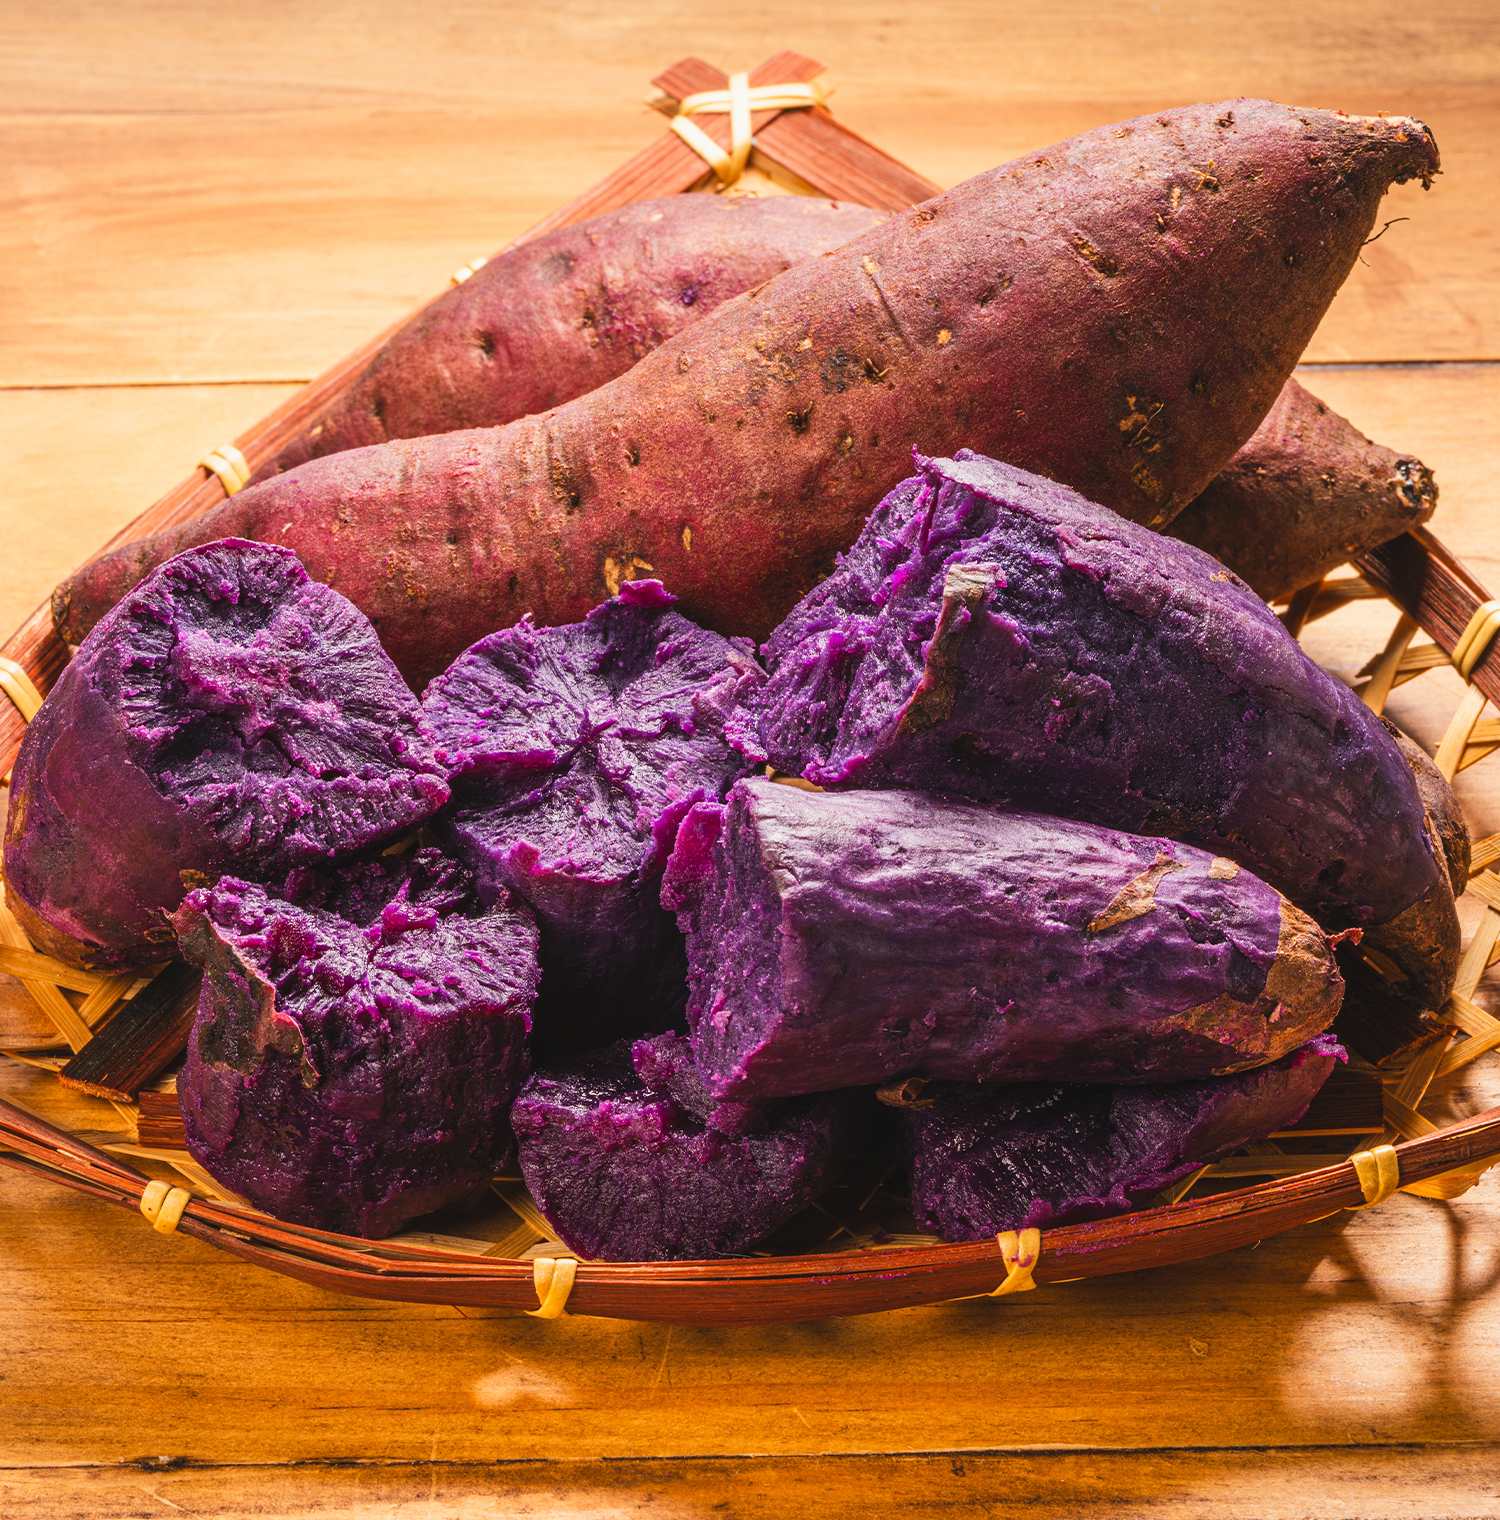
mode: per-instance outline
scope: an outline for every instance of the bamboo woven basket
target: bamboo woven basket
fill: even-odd
[[[276,1222],[225,1193],[185,1152],[170,1078],[113,1092],[106,1080],[70,1084],[99,1094],[101,1123],[131,1128],[67,1134],[13,1103],[0,1102],[0,1162],[142,1214],[160,1231],[185,1233],[273,1271],[340,1292],[385,1299],[709,1325],[805,1321],[988,1295],[1192,1260],[1245,1245],[1341,1210],[1380,1203],[1397,1187],[1432,1198],[1456,1198],[1500,1159],[1500,1107],[1441,1129],[1419,1112],[1429,1085],[1500,1045],[1500,1024],[1472,1001],[1500,938],[1500,834],[1476,843],[1470,891],[1487,905],[1447,1005],[1431,1015],[1390,1014],[1372,961],[1362,1024],[1337,1029],[1370,1059],[1361,1063],[1366,1100],[1355,1119],[1323,1117],[1194,1175],[1154,1207],[1103,1221],[957,1246],[885,1234],[846,1216],[813,1252],[707,1261],[628,1264],[576,1262],[558,1242],[516,1179],[496,1179],[507,1224],[492,1241],[413,1235],[376,1243]],[[1421,528],[1357,560],[1353,573],[1298,591],[1282,615],[1291,633],[1355,599],[1387,598],[1400,612],[1392,638],[1367,668],[1363,697],[1378,712],[1395,686],[1451,662],[1466,677],[1466,690],[1435,758],[1448,778],[1500,748],[1500,720],[1482,718],[1488,699],[1500,704],[1500,607],[1437,538]],[[0,905],[0,970],[17,977],[82,1065],[31,1050],[0,1052],[50,1071],[122,1059],[155,1076],[186,1041],[181,996],[171,1019],[169,980],[79,973],[34,952],[9,910]],[[754,101],[749,176],[791,193],[820,194],[895,210],[927,198],[939,189],[840,125],[817,96],[811,105]],[[352,380],[399,323],[308,386],[204,463],[103,549],[193,517],[226,498]],[[675,127],[608,178],[531,229],[527,239],[642,198],[714,189],[735,141],[727,112]],[[26,724],[68,659],[44,606],[4,643],[0,663],[0,775],[8,774]],[[691,94],[727,89],[725,74],[691,58],[654,80],[667,115]],[[782,52],[749,75],[750,87],[807,86],[824,71],[818,62]],[[1270,1182],[1195,1198],[1186,1196],[1202,1177],[1271,1176]],[[1310,1136],[1333,1136],[1315,1154],[1295,1148]],[[1419,628],[1432,642],[1412,647]]]

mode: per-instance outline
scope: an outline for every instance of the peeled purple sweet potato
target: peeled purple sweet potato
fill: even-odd
[[[1183,840],[1240,862],[1320,920],[1339,928],[1387,922],[1425,894],[1444,874],[1426,835],[1422,803],[1408,765],[1376,717],[1347,688],[1313,664],[1261,600],[1203,552],[1145,529],[1044,478],[962,451],[956,460],[919,460],[921,474],[890,493],[838,569],[803,600],[763,649],[771,679],[730,722],[730,737],[755,758],[824,786],[924,788]]]
[[[484,902],[511,892],[533,908],[540,928],[543,977],[537,1015],[538,1058],[584,1050],[626,1034],[638,1034],[679,1016],[686,993],[686,962],[681,933],[658,899],[658,883],[678,820],[695,801],[717,799],[748,766],[721,737],[725,716],[764,677],[749,650],[682,618],[657,582],[640,582],[575,625],[540,630],[524,622],[479,641],[430,685],[422,707],[451,780],[455,800],[438,825],[443,842],[474,872]]]
[[[257,482],[328,454],[398,439],[498,425],[563,404],[615,378],[660,344],[733,297],[866,231],[889,216],[884,211],[805,197],[729,198],[710,195],[677,195],[628,205],[504,251],[425,309],[382,348],[332,406],[307,426],[252,477]]]
[[[909,792],[818,793],[752,777],[735,784],[726,809],[699,804],[684,822],[663,882],[662,901],[677,909],[689,936],[689,1021],[697,1065],[714,1097],[744,1101],[921,1076],[988,1082],[1052,1080],[1144,1084],[1223,1074],[1272,1062],[1328,1026],[1337,1014],[1342,988],[1329,941],[1308,916],[1233,862],[1178,843]]]
[[[280,547],[230,540],[193,549],[155,571],[93,630],[29,726],[16,761],[5,843],[5,870],[10,902],[38,947],[73,964],[103,967],[147,964],[171,954],[174,938],[166,918],[191,886],[228,870],[248,879],[278,880],[293,868],[337,862],[419,825],[447,800],[448,789],[418,706],[362,614],[338,593],[311,580],[292,552]]]
[[[217,1179],[278,1219],[368,1237],[388,1235],[410,1221],[464,1202],[486,1187],[510,1144],[507,1111],[527,1072],[526,1039],[538,976],[535,926],[527,909],[506,903],[481,916],[442,912],[413,892],[409,874],[367,928],[325,910],[288,903],[231,876],[191,893],[173,918],[187,958],[207,972],[178,1088],[189,1152]]]
[[[648,1041],[625,1042],[532,1075],[512,1109],[523,1175],[534,1201],[565,1243],[586,1258],[612,1261],[694,1259],[742,1252],[802,1209],[835,1182],[863,1140],[871,1106],[867,1094],[825,1093],[771,1105],[715,1104],[698,1077],[687,1042],[669,1033]]]
[[[1438,492],[1432,473],[1421,461],[1372,442],[1291,378],[1256,432],[1195,501],[1173,520],[1166,532],[1215,556],[1269,602],[1317,581],[1340,564],[1426,521],[1435,509]]]
[[[1163,526],[1200,492],[1260,424],[1356,256],[1389,184],[1436,173],[1437,151],[1428,130],[1410,119],[1352,117],[1247,99],[1166,111],[1096,130],[981,175],[738,298],[657,349],[619,379],[551,412],[490,432],[463,432],[335,455],[248,489],[200,519],[107,554],[57,588],[53,616],[73,641],[153,565],[189,544],[230,533],[285,543],[369,615],[403,674],[418,687],[476,638],[529,612],[542,624],[571,623],[641,570],[663,579],[693,619],[723,631],[763,638],[854,538],[871,507],[904,476],[910,447],[937,454],[968,446],[1064,480],[1131,519]]]
[[[1320,1035],[1275,1063],[1235,1075],[1190,1082],[1134,1087],[1025,1084],[989,1086],[949,1082],[926,1084],[915,1105],[904,1107],[900,1117],[913,1212],[920,1225],[951,1241],[983,1239],[1009,1230],[1083,1222],[1129,1211],[1141,1198],[1299,1119],[1344,1052],[1332,1035]]]

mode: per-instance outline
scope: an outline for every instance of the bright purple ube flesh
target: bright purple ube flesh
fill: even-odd
[[[324,910],[287,903],[233,877],[191,893],[174,918],[187,959],[207,970],[178,1088],[189,1151],[215,1178],[276,1218],[339,1232],[379,1238],[437,1210],[465,1202],[486,1185],[511,1144],[506,1113],[527,1072],[526,1040],[538,976],[535,925],[526,909],[504,905],[481,917],[445,916],[413,890],[414,872],[365,928]]]
[[[690,966],[689,1024],[699,1071],[716,1097],[749,1100],[919,1076],[988,1082],[1054,1080],[1149,1084],[1221,1074],[1273,1062],[1333,1022],[1343,990],[1328,939],[1310,918],[1237,864],[1179,843],[910,792],[816,793],[753,777],[736,784],[726,808],[700,804],[683,823],[661,890],[687,929]]]
[[[540,929],[543,972],[535,1046],[539,1059],[579,1051],[626,1034],[638,1034],[679,1016],[685,995],[685,954],[680,930],[659,904],[657,883],[680,818],[695,801],[718,798],[747,765],[721,738],[725,715],[763,676],[745,644],[701,629],[670,608],[674,598],[652,581],[628,583],[621,594],[573,625],[537,630],[528,620],[476,643],[427,688],[423,707],[453,781],[454,804],[440,822],[444,842],[475,874],[482,901],[510,890],[534,909]]]
[[[532,1076],[512,1110],[523,1175],[534,1200],[565,1243],[584,1257],[609,1261],[698,1259],[743,1251],[795,1214],[835,1182],[867,1133],[866,1095],[844,1092],[801,1098],[771,1107],[714,1103],[698,1078],[687,1041],[669,1032],[650,1040],[626,1041]]]
[[[1332,1035],[1321,1035],[1275,1063],[1245,1073],[1201,1081],[1135,1087],[1023,1084],[996,1086],[945,1082],[929,1084],[900,1115],[913,1212],[921,1226],[951,1241],[975,1240],[1022,1228],[1066,1224],[1128,1212],[1136,1200],[1298,1120],[1344,1052]]]
[[[46,949],[95,965],[138,965],[170,955],[174,937],[166,919],[193,880],[230,870],[247,879],[276,880],[297,867],[326,865],[415,827],[445,803],[449,792],[416,700],[379,644],[367,619],[336,591],[310,580],[293,553],[278,547],[228,539],[186,552],[157,569],[109,613],[87,637],[28,730],[17,761],[5,854],[7,882]]]
[[[1346,687],[1311,663],[1261,600],[1208,555],[1130,522],[1051,481],[962,450],[955,460],[918,460],[922,473],[887,496],[838,570],[804,598],[764,647],[771,679],[728,732],[750,755],[825,786],[921,788],[1178,838],[1240,861],[1325,923],[1340,926],[1387,922],[1424,895],[1439,878],[1411,771],[1379,721]]]

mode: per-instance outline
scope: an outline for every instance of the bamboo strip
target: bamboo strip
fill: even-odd
[[[1398,673],[1405,667],[1408,647],[1418,628],[1416,620],[1402,612],[1382,654],[1375,662],[1371,678],[1361,692],[1362,700],[1377,714],[1382,713]],[[1289,630],[1296,634],[1288,623]],[[1297,605],[1294,599],[1293,611]],[[1307,608],[1303,613],[1304,620]]]
[[[53,1024],[61,1038],[76,1052],[93,1037],[93,1031],[55,985],[49,982],[22,976],[21,981],[23,987]],[[0,900],[0,942],[14,949],[31,951],[32,946],[6,903]]]
[[[1475,876],[1500,861],[1500,834],[1492,834],[1473,844],[1471,852],[1470,875]]]
[[[7,944],[0,946],[0,971],[16,977],[47,981],[57,986],[84,993],[93,993],[107,979],[97,973],[69,967],[53,958],[30,950]]]
[[[1438,747],[1434,763],[1445,779],[1451,782],[1458,769],[1466,747],[1488,700],[1487,694],[1476,685],[1470,685]]]

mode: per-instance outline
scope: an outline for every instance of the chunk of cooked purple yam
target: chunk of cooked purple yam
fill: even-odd
[[[825,786],[922,788],[1179,838],[1237,860],[1325,922],[1339,927],[1387,922],[1439,880],[1415,783],[1388,733],[1353,693],[1310,661],[1262,601],[1206,554],[1123,519],[1061,485],[962,450],[954,460],[918,460],[921,473],[886,497],[837,571],[804,598],[764,647],[770,679],[728,730],[749,755]]]
[[[4,858],[8,884],[35,941],[67,960],[102,966],[144,964],[170,953],[174,938],[166,919],[193,881],[231,870],[244,879],[277,880],[296,867],[325,865],[415,827],[447,801],[448,789],[416,700],[381,647],[368,620],[335,590],[311,581],[293,553],[273,545],[225,540],[185,552],[154,571],[92,630],[29,727],[16,764]]]
[[[696,1074],[688,1042],[671,1032],[633,1044],[628,1040],[533,1074],[512,1109],[523,1175],[536,1204],[567,1245],[584,1257],[610,1261],[695,1259],[742,1252],[798,1212],[836,1181],[861,1144],[872,1116],[867,1095],[851,1092],[820,1094],[770,1106],[715,1103]]]
[[[277,895],[289,902],[330,912],[362,927],[372,924],[398,896],[410,912],[430,912],[435,920],[461,911],[471,916],[478,906],[473,875],[463,865],[430,846],[380,857],[331,870],[302,867],[290,872]]]
[[[477,642],[427,688],[424,709],[452,778],[454,804],[440,822],[440,838],[474,872],[483,901],[511,890],[537,912],[543,970],[536,1035],[538,1057],[574,1052],[679,1018],[685,994],[685,953],[679,929],[658,901],[657,883],[680,818],[695,801],[720,797],[748,765],[721,737],[725,715],[763,676],[745,644],[702,629],[671,609],[675,599],[651,581],[632,583],[580,623],[539,630],[526,621]]]
[[[711,1093],[722,1099],[750,1100],[920,1076],[987,1082],[1051,1080],[1146,1084],[1229,1073],[1274,1061],[1332,1023],[1343,991],[1329,939],[1308,916],[1236,863],[1177,842],[903,791],[820,793],[749,777],[735,785],[726,807],[699,805],[684,823],[661,890],[687,930],[690,971],[688,1018],[697,1064]]]
[[[913,1213],[920,1224],[951,1242],[978,1239],[1017,1229],[1081,1222],[1130,1211],[1137,1200],[1299,1119],[1345,1051],[1332,1035],[1321,1035],[1274,1063],[1244,1073],[1198,1081],[1135,1087],[931,1082],[900,1116]]]
[[[229,878],[191,893],[175,915],[184,953],[207,972],[178,1087],[189,1151],[216,1179],[278,1219],[368,1237],[386,1236],[413,1220],[464,1202],[485,1187],[512,1144],[506,1113],[528,1071],[527,1038],[538,975],[535,922],[526,908],[505,903],[475,918],[414,903],[409,876],[366,928],[328,911],[281,901],[262,887]]]

